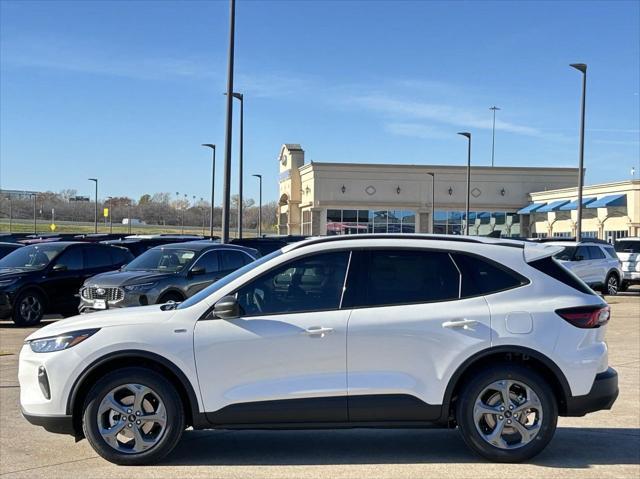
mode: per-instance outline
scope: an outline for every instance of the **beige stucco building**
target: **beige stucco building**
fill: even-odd
[[[640,179],[627,181],[585,186],[583,190],[583,211],[582,232],[583,236],[609,240],[616,238],[630,236],[640,236]],[[534,192],[530,194],[531,204],[521,210],[523,217],[529,216],[531,234],[540,237],[573,237],[576,233],[577,207],[577,187]]]
[[[279,203],[278,228],[280,234],[344,234],[365,232],[390,233],[431,232],[431,214],[433,189],[431,173],[435,174],[435,210],[433,230],[437,233],[461,234],[465,228],[466,166],[379,164],[305,162],[303,149],[297,144],[286,144],[281,147],[279,157]],[[516,213],[530,202],[530,193],[547,189],[569,188],[577,183],[577,168],[494,167],[478,166],[471,169],[470,220],[470,234],[487,234],[495,230],[501,230],[503,235],[512,236],[528,235],[528,224],[520,221],[530,216]]]

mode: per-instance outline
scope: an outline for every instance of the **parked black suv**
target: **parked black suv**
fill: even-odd
[[[14,243],[0,242],[0,259],[17,249],[23,246],[23,245],[16,243]]]
[[[0,260],[0,318],[11,317],[17,325],[25,326],[37,324],[45,314],[58,313],[66,316],[76,314],[79,302],[78,291],[86,279],[97,274],[119,268],[134,258],[127,249],[102,244],[60,241],[26,246],[14,251]]]
[[[203,240],[203,236],[189,235],[171,235],[160,234],[156,235],[132,235],[119,239],[102,241],[102,243],[126,248],[136,257],[142,254],[148,250],[157,246],[168,244],[192,241]],[[215,236],[213,240],[217,239]]]
[[[307,239],[307,236],[295,235],[282,236],[267,236],[247,238],[237,239],[239,238],[233,239],[229,242],[235,245],[253,248],[259,251],[262,256],[264,256],[289,244]]]

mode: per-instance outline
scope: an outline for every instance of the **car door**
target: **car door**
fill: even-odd
[[[48,270],[43,286],[50,302],[50,312],[57,312],[76,311],[79,301],[79,289],[83,282],[84,262],[83,252],[85,245],[71,245],[64,250],[58,257],[54,259]]]
[[[348,250],[307,255],[276,267],[243,285],[236,293],[240,309],[240,317],[233,319],[201,319],[197,323],[194,335],[195,355],[203,403],[209,419],[216,424],[235,424],[345,421],[347,417],[346,400],[346,333],[349,310],[339,309],[350,256]]]
[[[597,284],[604,284],[608,272],[610,268],[610,263],[606,260],[606,256],[599,246],[588,246],[590,261],[589,269],[592,283]]]
[[[187,285],[186,289],[187,297],[191,296],[209,285],[218,279],[223,276],[221,272],[219,258],[219,252],[214,250],[209,250],[200,255],[193,264],[187,273]]]
[[[435,420],[440,414],[440,406],[448,378],[461,362],[476,352],[489,346],[491,339],[490,311],[483,296],[460,299],[461,283],[460,271],[447,252],[424,249],[376,249],[358,252],[351,271],[357,278],[350,277],[343,307],[353,307],[348,324],[347,365],[349,416],[351,421]]]
[[[570,266],[571,271],[588,284],[593,284],[593,278],[592,265],[590,261],[590,253],[586,245],[579,245],[576,249],[573,259]]]

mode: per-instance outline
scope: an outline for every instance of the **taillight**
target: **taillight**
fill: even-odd
[[[610,318],[610,310],[609,306],[589,306],[587,307],[575,307],[556,310],[556,313],[568,322],[579,328],[597,328],[607,323]]]

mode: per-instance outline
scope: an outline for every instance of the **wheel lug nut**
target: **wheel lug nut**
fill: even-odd
[[[500,415],[499,418],[501,420],[503,420],[504,419],[502,415]]]
[[[509,419],[507,421],[508,424],[511,424],[512,421]]]
[[[136,411],[136,416],[140,416],[141,414],[141,412],[140,411]]]
[[[515,408],[511,405],[510,407],[509,405],[509,409],[512,410]]]
[[[128,409],[127,412],[130,414],[133,412],[132,409]]]
[[[136,422],[137,425],[140,425],[141,423],[140,419],[139,421],[138,419]]]
[[[129,423],[128,426],[130,428],[133,426],[132,423]]]
[[[504,411],[506,409],[504,407],[500,407],[500,411]]]

